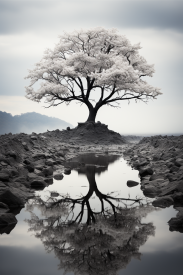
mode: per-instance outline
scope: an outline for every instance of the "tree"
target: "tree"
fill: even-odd
[[[148,64],[146,60],[139,54],[140,44],[132,45],[126,37],[121,35],[114,29],[95,28],[87,31],[76,31],[72,33],[66,33],[60,37],[59,43],[55,46],[54,50],[49,49],[45,51],[45,55],[40,62],[36,64],[34,69],[29,71],[27,78],[31,79],[30,86],[26,87],[27,98],[39,103],[43,98],[48,105],[47,107],[56,106],[63,103],[69,104],[73,101],[86,105],[89,111],[89,115],[87,121],[95,121],[96,115],[98,111],[102,106],[106,105],[114,107],[118,107],[120,101],[133,99],[137,101],[139,100],[147,102],[151,98],[155,98],[161,94],[159,89],[152,87],[141,77],[152,76],[154,72],[154,66]],[[40,80],[42,81],[40,87],[36,92],[33,88],[33,85]]]

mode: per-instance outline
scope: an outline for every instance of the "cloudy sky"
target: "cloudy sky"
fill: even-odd
[[[91,28],[101,26],[107,28],[116,28],[134,44],[140,42],[142,47],[140,54],[145,57],[150,64],[155,64],[155,73],[153,77],[148,79],[149,84],[161,88],[162,95],[147,104],[142,102],[129,104],[124,101],[119,109],[104,107],[99,110],[97,120],[109,125],[109,128],[124,134],[150,134],[183,133],[183,78],[182,74],[183,68],[183,1],[169,0],[127,0],[66,0],[0,0],[0,111],[4,111],[14,115],[29,112],[36,112],[68,121],[74,125],[87,119],[88,113],[87,108],[73,103],[69,106],[61,106],[45,109],[43,104],[35,103],[25,98],[25,87],[29,82],[24,79],[30,69],[41,59],[46,48],[53,48],[58,41],[58,36],[65,31],[70,31]]]

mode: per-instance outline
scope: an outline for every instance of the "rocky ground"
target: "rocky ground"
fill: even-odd
[[[176,218],[172,218],[169,222],[170,230],[174,231],[175,230],[183,232],[183,136],[153,136],[144,138],[137,144],[131,146],[123,153],[128,160],[131,166],[139,171],[139,175],[141,179],[141,188],[143,192],[146,197],[155,198],[152,204],[156,207],[164,208],[173,205],[175,209],[179,211]]]
[[[143,138],[137,145],[133,143],[139,141],[140,137],[125,137],[113,131],[109,130],[106,125],[99,123],[81,123],[74,129],[48,131],[45,133],[39,134],[33,133],[29,135],[23,133],[14,135],[8,134],[0,136],[0,233],[9,233],[14,227],[17,221],[15,215],[19,212],[29,198],[33,197],[36,189],[43,189],[48,185],[53,183],[53,178],[58,179],[62,179],[64,173],[69,175],[70,169],[64,165],[67,160],[84,152],[101,152],[105,153],[116,152],[121,153],[125,150],[124,155],[135,169],[138,169],[141,180],[141,187],[145,196],[156,198],[153,203],[154,206],[163,207],[174,205],[179,212],[176,218],[171,219],[169,223],[172,230],[183,229],[183,136],[175,137],[163,137],[159,136],[147,138]]]

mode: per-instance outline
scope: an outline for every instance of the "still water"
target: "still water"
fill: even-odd
[[[64,274],[67,270],[67,274],[107,274],[111,275],[116,274],[145,274],[168,275],[173,274],[177,275],[182,274],[183,262],[183,234],[176,232],[170,232],[167,222],[178,213],[172,207],[165,209],[158,209],[151,206],[150,200],[145,199],[139,185],[130,188],[126,185],[128,180],[140,182],[137,171],[132,169],[121,156],[113,155],[88,154],[79,156],[66,164],[72,168],[71,174],[67,175],[61,180],[55,180],[53,184],[41,191],[37,191],[38,198],[29,201],[24,209],[17,215],[18,223],[10,234],[0,236],[0,274],[5,275],[15,274],[24,275],[47,275]]]

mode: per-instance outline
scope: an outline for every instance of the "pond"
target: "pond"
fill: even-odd
[[[1,257],[0,274],[6,275],[15,274],[47,275],[66,274],[101,274],[109,275],[118,274],[156,274],[177,275],[182,274],[183,234],[169,231],[168,221],[178,213],[171,207],[165,209],[155,208],[151,205],[151,199],[145,198],[140,188],[140,184],[128,188],[127,181],[131,180],[139,183],[138,171],[131,168],[123,157],[118,155],[103,155],[90,153],[80,155],[67,162],[68,172],[62,180],[57,180],[42,191],[36,191],[36,198],[30,200],[17,216],[18,222],[16,226],[9,235],[0,235],[0,253]]]

